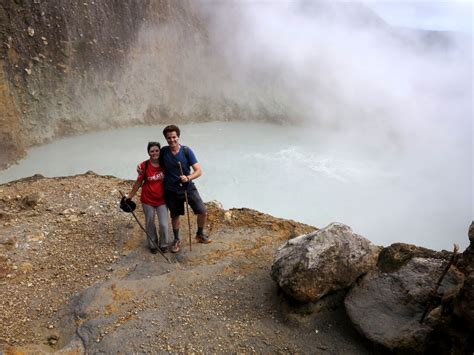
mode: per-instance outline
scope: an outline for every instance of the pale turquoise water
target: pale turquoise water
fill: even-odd
[[[385,245],[400,241],[438,249],[452,249],[452,243],[459,243],[463,249],[468,245],[467,229],[472,219],[472,176],[471,165],[462,163],[471,156],[463,145],[441,147],[432,151],[424,146],[406,146],[390,143],[384,138],[371,138],[345,132],[322,132],[312,127],[292,127],[266,124],[238,123],[211,123],[183,125],[181,143],[192,147],[202,165],[205,174],[196,182],[205,201],[218,200],[226,207],[249,207],[280,217],[288,218],[322,227],[335,220],[350,225],[354,231],[368,238],[375,243]],[[47,176],[60,176],[77,174],[92,170],[98,173],[133,179],[137,163],[147,158],[146,143],[151,140],[164,141],[161,132],[163,126],[143,126],[95,133],[60,140],[31,150],[26,159],[0,173],[1,183],[38,173]]]

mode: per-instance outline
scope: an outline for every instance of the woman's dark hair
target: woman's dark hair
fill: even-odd
[[[156,146],[160,149],[161,149],[160,143],[158,142],[149,142],[147,148],[147,152],[149,152],[151,147]]]
[[[175,125],[169,125],[164,128],[163,133],[164,137],[166,138],[167,133],[172,132],[174,131],[179,138],[180,136],[180,129]]]

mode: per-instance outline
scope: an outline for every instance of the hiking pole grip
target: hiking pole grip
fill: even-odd
[[[191,250],[192,252],[192,245],[191,232],[191,228],[189,212],[189,205],[187,191],[187,186],[183,187],[185,188],[184,192],[185,196],[186,208],[188,224],[189,245],[190,252]],[[182,166],[181,162],[178,161],[178,163],[181,175],[184,175]]]

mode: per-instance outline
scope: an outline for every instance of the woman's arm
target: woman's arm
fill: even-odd
[[[127,194],[127,198],[132,199],[135,195],[138,190],[142,185],[143,181],[143,178],[140,176],[139,176],[132,187],[131,192]]]

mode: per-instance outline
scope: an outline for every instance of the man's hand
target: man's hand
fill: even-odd
[[[191,180],[188,176],[182,175],[180,177],[181,183],[187,183],[191,181]]]

